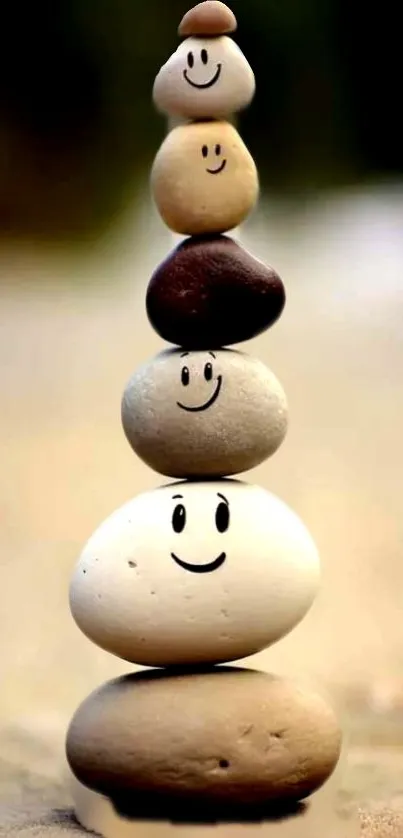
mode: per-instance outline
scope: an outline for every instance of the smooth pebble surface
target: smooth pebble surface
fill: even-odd
[[[238,112],[251,104],[255,91],[255,78],[252,70],[242,51],[231,38],[225,36],[212,38],[187,38],[178,48],[159,72],[154,83],[153,95],[154,103],[159,111],[170,116],[177,116],[189,119],[215,119],[225,117]]]
[[[161,147],[154,161],[151,179],[152,191],[158,209],[167,226],[175,232],[186,235],[197,235],[209,233],[224,233],[238,226],[249,214],[257,201],[259,189],[258,175],[254,161],[236,129],[228,123],[212,121],[179,126],[170,132]]]
[[[234,475],[251,469],[261,463],[276,451],[284,440],[288,425],[288,411],[285,393],[272,372],[258,359],[234,350],[202,351],[189,351],[169,349],[159,354],[140,367],[128,383],[122,399],[122,421],[126,436],[135,453],[148,465],[161,474],[172,477],[220,477]]]
[[[282,281],[274,270],[255,258],[230,238],[222,236],[189,238],[173,251],[155,271],[148,286],[146,302],[148,316],[152,326],[163,339],[188,349],[207,349],[226,346],[249,340],[270,327],[280,316],[285,306],[285,290]]]
[[[89,540],[79,560],[71,582],[70,603],[73,616],[79,627],[89,639],[107,651],[131,662],[147,666],[168,666],[226,662],[254,654],[286,635],[307,613],[317,593],[320,573],[317,550],[303,523],[283,502],[262,488],[234,481],[172,484],[136,497],[108,518]]]
[[[251,670],[219,668],[210,672],[172,675],[159,672],[135,674],[107,683],[83,702],[72,720],[67,738],[67,755],[72,770],[81,783],[113,799],[122,812],[129,805],[135,810],[135,794],[153,796],[155,806],[159,799],[207,804],[252,805],[302,800],[316,790],[330,777],[340,757],[341,734],[333,712],[321,697],[285,679]]]
[[[237,22],[234,14],[228,6],[218,0],[205,0],[188,11],[183,18],[178,30],[180,36],[214,36],[226,34],[236,31],[237,27]]]

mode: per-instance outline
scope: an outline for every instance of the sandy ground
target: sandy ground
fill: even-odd
[[[297,213],[267,206],[242,235],[245,244],[279,270],[288,288],[288,305],[282,321],[270,332],[244,347],[264,359],[282,381],[290,401],[291,425],[286,443],[273,459],[244,478],[262,484],[282,497],[303,517],[318,544],[323,563],[323,590],[309,616],[287,639],[247,663],[309,679],[329,693],[344,720],[353,748],[343,787],[357,799],[397,800],[403,792],[396,774],[403,744],[403,520],[402,511],[403,333],[403,193],[397,190],[351,194],[308,205]],[[33,764],[42,778],[63,769],[63,733],[74,708],[91,689],[128,667],[90,644],[78,631],[69,614],[67,596],[68,579],[84,541],[106,516],[130,497],[164,481],[139,462],[129,448],[120,426],[120,397],[132,369],[163,346],[146,321],[143,295],[151,271],[173,243],[147,206],[100,245],[86,262],[55,253],[46,257],[27,251],[0,253],[0,385],[1,389],[0,554],[0,633],[3,641],[0,665],[0,727],[3,733],[4,776],[10,775],[10,765]],[[381,746],[371,764],[368,747]]]

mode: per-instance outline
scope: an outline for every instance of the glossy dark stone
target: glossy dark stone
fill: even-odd
[[[282,281],[275,271],[255,258],[233,240],[225,236],[191,237],[173,251],[155,271],[149,283],[146,300],[147,312],[151,325],[164,340],[187,349],[212,349],[235,344],[249,340],[266,330],[280,317],[285,305],[285,291]]]

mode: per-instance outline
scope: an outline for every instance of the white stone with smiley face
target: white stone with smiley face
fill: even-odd
[[[288,633],[305,615],[314,600],[319,585],[319,560],[315,546],[303,523],[284,503],[261,487],[225,480],[214,482],[172,484],[136,497],[108,518],[90,539],[83,551],[71,582],[70,599],[72,614],[79,627],[89,639],[110,653],[136,664],[148,666],[162,666],[225,662],[249,656],[272,644]]]
[[[252,70],[243,53],[232,39],[226,36],[212,38],[192,37],[186,39],[159,72],[154,85],[153,97],[157,108],[168,115],[190,119],[222,118],[239,111],[248,106],[252,100],[255,92],[255,78]]]
[[[164,351],[146,363],[136,371],[127,386],[122,400],[122,417],[125,433],[136,454],[153,469],[166,476],[179,478],[202,477],[222,477],[237,474],[257,466],[276,451],[286,435],[288,420],[287,402],[283,389],[273,373],[259,360],[241,352],[229,350],[183,352],[183,350],[174,349]]]
[[[176,233],[187,235],[196,235],[210,233],[223,233],[236,227],[248,216],[256,203],[259,191],[258,175],[254,161],[236,129],[230,123],[210,121],[178,126],[170,132],[159,150],[152,169],[151,184],[154,198],[159,211],[167,226]]]

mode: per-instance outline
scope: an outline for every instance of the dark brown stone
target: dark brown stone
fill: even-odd
[[[228,346],[249,340],[268,329],[280,317],[285,305],[285,291],[282,281],[274,270],[255,258],[226,235],[189,238],[172,252],[155,271],[148,286],[146,302],[149,320],[154,329],[164,340],[187,349],[212,349]]]

